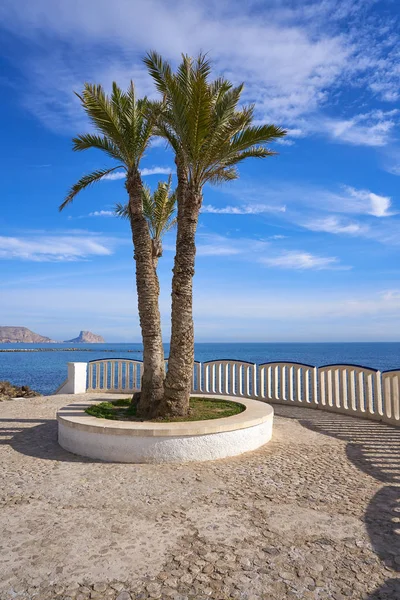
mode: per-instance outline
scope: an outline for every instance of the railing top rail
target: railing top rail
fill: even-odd
[[[226,362],[233,362],[237,363],[246,364],[254,366],[256,363],[251,362],[238,359],[217,359],[213,360],[205,361],[201,364],[221,363]]]
[[[128,362],[143,363],[143,361],[139,359],[135,359],[119,357],[106,357],[108,358],[96,359],[93,360],[87,362],[89,363],[104,362],[111,361],[121,361]],[[201,364],[200,361],[194,361],[194,364]],[[168,361],[168,357],[163,360]]]
[[[398,372],[400,373],[400,367],[396,368],[398,369],[394,369],[383,371],[382,374],[384,374]]]
[[[139,363],[143,363],[143,361],[138,359],[133,359],[117,357],[112,357],[108,358],[100,359],[95,359],[87,362],[90,364],[91,363],[118,361],[130,362]]]
[[[301,363],[293,361],[270,361],[272,362],[268,362],[259,364],[259,367],[277,365],[292,365],[304,367],[309,368],[316,368],[315,365],[305,364],[307,363]]]
[[[362,365],[347,363],[335,363],[333,364],[322,365],[317,369],[323,369],[333,367],[339,367],[348,368],[346,367],[361,369],[377,373],[379,372],[379,369],[375,369],[371,367],[367,367]]]

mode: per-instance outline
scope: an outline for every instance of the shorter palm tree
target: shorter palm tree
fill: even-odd
[[[142,189],[142,195],[143,213],[147,221],[152,241],[153,259],[153,264],[156,269],[158,260],[162,255],[162,237],[176,225],[176,217],[175,213],[176,203],[176,191],[171,191],[172,183],[172,176],[170,175],[167,182],[159,182],[156,189],[153,193],[147,185],[143,184]],[[118,203],[115,208],[115,214],[120,217],[126,219],[130,219],[129,203],[125,204]]]

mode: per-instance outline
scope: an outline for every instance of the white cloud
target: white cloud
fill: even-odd
[[[141,175],[144,176],[148,176],[158,174],[170,174],[174,171],[169,167],[153,167],[151,168],[145,168],[141,169]]]
[[[225,236],[213,233],[205,233],[198,231],[196,238],[196,253],[198,257],[223,256],[239,256],[244,259],[254,261],[254,254],[259,254],[264,251],[269,247],[270,243],[266,240],[241,237],[233,237]],[[167,243],[163,245],[165,250],[175,252],[175,246]]]
[[[399,110],[383,111],[379,110],[364,114],[360,114],[348,119],[325,119],[318,123],[311,125],[311,130],[314,126],[315,129],[325,131],[333,140],[354,145],[373,146],[377,147],[384,146],[389,142],[391,133],[396,125],[396,120],[393,118],[398,114]]]
[[[344,222],[335,216],[331,216],[313,220],[312,220],[303,224],[303,226],[310,230],[338,234],[344,234],[357,235],[366,231],[366,227],[358,223],[350,222]]]
[[[113,172],[106,175],[101,178],[102,181],[107,180],[112,181],[116,180],[125,179],[126,177],[126,172],[124,171],[115,171],[117,172]]]
[[[0,237],[0,259],[15,259],[38,262],[61,261],[73,261],[86,259],[91,256],[107,256],[112,254],[110,240],[98,239],[91,237],[84,237],[77,235],[61,235],[59,236],[36,236],[20,238],[16,237],[8,237],[4,236]]]
[[[212,205],[203,205],[201,211],[203,213],[220,214],[241,215],[258,214],[275,212],[279,212],[281,213],[286,211],[286,206],[275,206],[271,205],[255,204],[251,205],[233,206],[226,206],[221,208],[215,207]]]
[[[271,284],[268,278],[261,278],[256,282],[249,281],[246,286],[238,286],[237,281],[213,278],[211,286],[209,272],[205,273],[202,279],[199,271],[195,285],[194,310],[197,339],[203,341],[341,341],[398,341],[397,335],[400,324],[400,296],[387,296],[387,292],[377,291],[375,282],[367,288],[340,290],[334,285],[328,288],[319,285],[317,289],[299,289],[293,286],[291,293],[277,286],[271,294]],[[36,285],[30,286],[27,293],[25,284],[21,284],[13,289],[4,289],[0,295],[0,311],[4,324],[16,324],[23,314],[26,326],[56,339],[68,339],[68,331],[76,328],[78,323],[84,322],[86,328],[100,332],[110,342],[140,340],[140,331],[137,317],[132,310],[136,300],[131,269],[127,269],[126,279],[112,279],[112,273],[107,273],[107,280],[113,284],[106,287],[99,281],[89,286],[84,278],[73,286],[64,284],[62,272],[56,286],[51,283],[43,287]],[[160,308],[165,337],[169,332],[170,312],[170,290],[162,288]],[[115,292],[117,288],[127,290],[115,303]]]
[[[140,171],[142,176],[149,176],[157,174],[171,174],[173,170],[169,167],[162,167],[157,166],[150,168],[144,168]],[[116,172],[110,173],[101,178],[104,180],[111,180],[109,181],[124,179],[126,178],[126,171],[118,171]]]
[[[395,65],[394,59],[386,56],[389,52],[389,34],[380,42],[364,44],[367,31],[360,35],[360,25],[365,23],[365,3],[348,1],[346,10],[339,9],[336,2],[289,3],[275,2],[257,6],[257,19],[247,3],[235,3],[235,10],[228,10],[226,3],[213,3],[206,1],[201,5],[192,1],[175,0],[167,5],[161,0],[136,1],[118,0],[113,6],[105,0],[88,0],[83,3],[76,0],[66,3],[49,0],[20,0],[17,4],[11,0],[4,0],[0,12],[3,26],[18,36],[33,42],[31,58],[18,64],[29,81],[25,107],[51,127],[65,130],[83,123],[83,114],[72,93],[73,89],[79,90],[85,80],[100,81],[108,87],[113,78],[124,86],[132,76],[141,94],[154,94],[150,80],[139,59],[146,49],[154,47],[168,59],[176,60],[182,51],[195,54],[202,48],[209,50],[217,72],[223,72],[235,81],[246,81],[245,98],[256,103],[258,117],[291,126],[293,138],[299,129],[297,122],[300,117],[319,111],[328,100],[330,92],[343,83],[349,85],[364,76],[363,85],[374,93],[384,93],[387,100],[397,81],[394,73],[389,88],[387,82],[392,71],[385,62]],[[83,52],[81,48],[108,48],[104,56],[100,57],[98,52]],[[379,80],[371,81],[371,74],[378,72]],[[341,28],[346,17],[347,32]],[[388,31],[395,27],[388,19]],[[52,52],[46,50],[50,39]]]
[[[305,252],[291,251],[287,251],[274,257],[265,257],[258,261],[267,266],[287,269],[306,270],[313,269],[317,270],[326,269],[333,269],[342,268],[344,267],[338,267],[339,260],[335,257],[321,257]]]
[[[360,207],[360,211],[361,213],[363,208],[365,213],[377,217],[388,217],[393,215],[395,213],[389,211],[393,202],[390,197],[378,195],[368,190],[360,190],[350,187],[345,187],[351,199],[355,199],[355,204]]]
[[[104,210],[100,210],[102,211],[95,211],[88,214],[88,217],[114,217],[115,215],[114,211]]]
[[[200,243],[197,247],[196,252],[197,256],[203,257],[208,256],[230,256],[237,255],[241,253],[240,249],[221,243],[215,242],[217,243]]]
[[[300,182],[274,181],[269,181],[267,187],[264,182],[257,183],[253,180],[242,179],[233,186],[227,186],[222,189],[222,193],[235,197],[247,203],[238,206],[254,207],[256,212],[258,207],[268,206],[279,212],[282,212],[285,218],[292,219],[301,224],[304,219],[304,208],[311,208],[313,212],[312,219],[319,213],[332,213],[362,215],[368,215],[378,217],[389,217],[398,213],[392,208],[393,202],[392,198],[366,189],[359,189],[346,185],[330,189]],[[216,211],[225,210],[211,206],[211,209]],[[256,203],[252,202],[253,198],[261,201]],[[299,207],[303,214],[299,215]],[[237,211],[237,205],[233,208]]]
[[[390,173],[397,176],[400,176],[400,163],[393,163],[386,165],[385,170]]]
[[[387,301],[392,301],[392,300],[396,301],[400,300],[400,290],[389,290],[382,293],[382,297]]]

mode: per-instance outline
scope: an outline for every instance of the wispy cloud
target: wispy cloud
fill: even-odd
[[[157,174],[170,174],[174,171],[169,167],[159,167],[155,166],[157,167],[147,168],[143,168],[141,171],[142,176],[149,176]]]
[[[354,199],[353,207],[358,207],[359,211],[377,217],[388,217],[393,215],[394,213],[389,211],[393,202],[390,197],[379,195],[369,191],[370,190],[360,190],[350,187],[345,187],[350,199]]]
[[[126,177],[126,172],[124,171],[117,171],[115,172],[109,173],[101,178],[102,181],[112,181],[116,180],[125,179]]]
[[[89,217],[113,217],[115,216],[115,212],[114,211],[106,210],[102,210],[100,211],[96,211],[92,212],[87,215]]]
[[[338,234],[342,234],[357,235],[366,231],[366,227],[358,223],[344,221],[334,216],[322,218],[308,221],[303,224],[306,228],[313,231],[317,231]]]
[[[84,237],[77,235],[62,235],[60,236],[33,236],[30,238],[8,237],[4,236],[0,237],[0,259],[4,259],[9,260],[14,259],[38,262],[52,262],[73,261],[86,259],[92,256],[107,256],[112,254],[112,241],[90,237]]]
[[[286,206],[278,206],[259,204],[236,206],[227,206],[219,208],[212,205],[203,205],[201,212],[203,213],[218,214],[241,215],[246,215],[267,213],[276,212],[281,212],[281,213],[286,211]]]
[[[157,166],[150,168],[145,168],[141,169],[141,176],[149,176],[157,174],[170,174],[174,171],[169,167],[162,167]],[[107,180],[111,181],[118,180],[126,178],[126,171],[115,171],[117,172],[110,173],[101,178],[103,180]]]
[[[355,145],[378,147],[384,146],[389,143],[391,134],[396,125],[396,121],[395,117],[399,111],[396,109],[388,111],[373,111],[369,113],[356,115],[348,119],[326,119],[315,125],[315,128],[326,132],[332,140],[339,142]]]
[[[259,262],[270,267],[276,267],[286,269],[304,270],[341,269],[347,269],[351,267],[344,267],[339,265],[339,261],[337,257],[325,257],[313,255],[307,252],[291,251],[287,251],[279,255],[272,257],[262,257]]]
[[[243,237],[233,237],[221,235],[214,233],[208,233],[198,232],[196,244],[196,253],[198,257],[225,256],[235,256],[240,257],[246,260],[254,261],[254,255],[262,253],[270,246],[270,242],[262,239],[258,239]],[[175,245],[166,243],[164,246],[165,250],[171,251],[175,252]]]
[[[246,202],[244,205],[235,205],[234,210],[237,206],[252,207],[259,213],[258,207],[269,207],[286,218],[290,219],[295,211],[302,211],[306,208],[312,208],[314,212],[320,212],[342,214],[368,215],[380,218],[393,216],[397,212],[393,207],[393,199],[389,196],[383,195],[367,189],[360,189],[347,185],[338,185],[330,187],[323,187],[315,185],[289,181],[269,182],[267,187],[263,182],[258,184],[251,180],[241,180],[234,186],[228,186],[222,189],[222,193],[232,196]],[[255,198],[259,201],[255,203],[250,200]],[[210,206],[217,211],[224,210]]]
[[[370,94],[391,102],[397,98],[400,77],[397,69],[396,46],[398,39],[393,19],[381,17],[379,22],[367,11],[374,2],[351,0],[341,3],[328,0],[321,2],[273,2],[264,7],[259,3],[256,20],[251,5],[235,3],[235,11],[227,11],[225,4],[177,0],[166,5],[160,0],[149,0],[131,5],[121,1],[124,9],[116,10],[106,2],[91,0],[76,5],[75,9],[47,0],[20,0],[17,5],[11,0],[4,0],[0,14],[3,27],[32,44],[32,57],[19,65],[30,84],[22,88],[29,91],[24,100],[27,108],[50,127],[66,130],[84,123],[81,110],[71,92],[80,88],[84,80],[101,81],[108,87],[114,78],[124,86],[133,77],[141,94],[154,94],[154,89],[143,65],[138,61],[132,65],[132,57],[144,52],[146,48],[155,47],[167,58],[176,60],[183,48],[192,54],[205,47],[212,50],[216,71],[224,73],[236,82],[246,80],[246,99],[256,102],[257,116],[298,129],[299,119],[311,114],[319,114],[339,87],[357,85]],[[360,119],[345,119],[323,125],[334,138],[351,143],[368,143],[365,130],[360,131]],[[373,145],[381,145],[391,124],[377,121],[372,127]],[[81,53],[81,47],[96,48],[107,45],[107,56],[99,60],[93,59],[91,53]],[[45,41],[52,40],[52,54],[46,52]],[[290,143],[290,136],[284,143]]]

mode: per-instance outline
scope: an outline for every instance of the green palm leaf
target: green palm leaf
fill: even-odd
[[[176,192],[171,192],[172,176],[169,176],[168,182],[159,182],[156,189],[152,194],[148,185],[143,185],[142,190],[142,197],[143,213],[148,223],[150,234],[153,240],[161,241],[163,236],[175,226],[176,222],[175,212],[176,204]],[[115,207],[115,214],[120,217],[126,219],[130,218],[129,204],[117,204]]]
[[[139,174],[139,167],[140,161],[149,145],[155,126],[154,118],[150,118],[149,103],[146,98],[140,99],[136,98],[133,81],[125,92],[114,82],[109,97],[105,92],[102,86],[86,83],[81,94],[77,94],[88,117],[95,129],[95,133],[84,133],[73,138],[73,150],[79,152],[91,149],[100,150],[120,164],[106,169],[101,169],[83,177],[72,186],[60,207],[60,211],[71,202],[79,192],[101,179],[107,174],[119,168],[123,168],[129,173]]]
[[[184,170],[190,184],[200,191],[206,182],[218,183],[238,177],[237,171],[233,167],[247,158],[264,158],[275,154],[267,145],[284,136],[287,131],[275,125],[253,125],[254,113],[254,105],[243,107],[239,106],[243,85],[233,87],[231,83],[224,78],[209,81],[211,66],[209,59],[202,53],[195,60],[184,54],[175,74],[168,63],[156,52],[150,52],[144,61],[162,98],[155,119],[157,134],[165,138],[175,152],[178,163]]]
[[[73,200],[78,193],[83,190],[102,179],[106,175],[118,169],[123,168],[123,165],[118,165],[112,168],[97,170],[80,178],[70,189],[64,201],[59,207],[59,211],[62,211],[68,204],[72,203]]]

